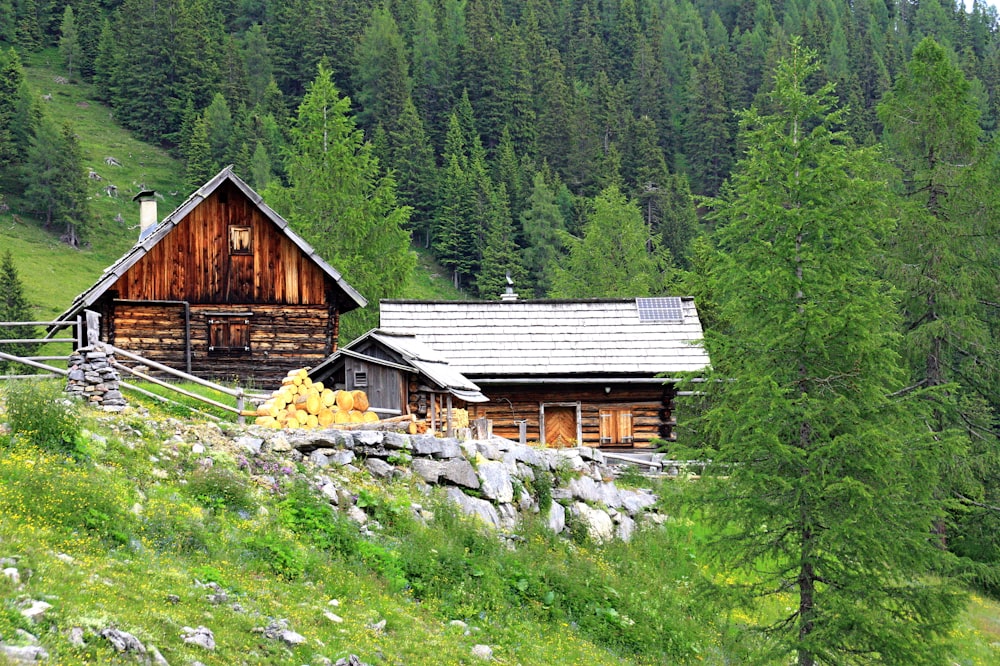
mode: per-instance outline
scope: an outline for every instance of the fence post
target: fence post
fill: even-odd
[[[238,425],[245,425],[245,418],[243,414],[245,406],[245,396],[242,387],[237,387],[236,405],[238,412]]]

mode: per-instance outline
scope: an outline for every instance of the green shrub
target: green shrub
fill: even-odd
[[[199,506],[190,504],[175,494],[160,493],[152,496],[145,502],[142,518],[143,531],[147,542],[157,550],[184,553],[208,553],[210,549],[210,533],[205,522],[204,510]]]
[[[188,495],[199,502],[207,508],[214,510],[248,511],[254,508],[255,504],[246,479],[229,470],[219,467],[199,468],[190,474],[185,488]]]
[[[281,525],[303,538],[313,546],[339,555],[346,558],[352,558],[358,554],[359,536],[357,526],[346,518],[336,513],[330,505],[310,490],[308,486],[300,483],[292,487],[285,498],[278,504],[279,514],[278,519]]]
[[[79,456],[83,453],[79,406],[63,391],[61,381],[47,381],[20,380],[10,382],[5,391],[8,421],[14,441],[21,440],[48,451]]]
[[[300,551],[296,543],[267,531],[250,536],[242,542],[252,559],[263,565],[273,573],[287,580],[295,580],[304,574],[306,569],[306,555]]]

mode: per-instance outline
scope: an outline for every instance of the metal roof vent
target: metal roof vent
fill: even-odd
[[[501,301],[506,302],[512,302],[518,300],[518,294],[513,289],[513,281],[510,275],[509,271],[506,271],[506,277],[507,285],[505,293],[501,297]]]

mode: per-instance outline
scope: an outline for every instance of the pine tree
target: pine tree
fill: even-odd
[[[208,136],[208,130],[207,123],[203,115],[196,116],[191,133],[184,146],[185,168],[185,183],[189,189],[194,190],[201,187],[216,171]]]
[[[396,131],[390,135],[392,165],[396,171],[398,180],[397,191],[402,203],[411,207],[410,228],[415,237],[423,236],[425,247],[429,247],[430,239],[430,232],[437,201],[436,187],[438,174],[433,149],[416,108],[411,100],[407,99],[404,103]]]
[[[650,236],[637,205],[626,197],[616,185],[603,190],[594,200],[584,228],[584,237],[579,239],[565,235],[564,239],[569,246],[569,255],[563,265],[556,266],[550,296],[554,298],[637,297],[650,296],[661,292],[668,280],[668,258],[660,253],[657,240]]]
[[[80,67],[81,49],[74,13],[71,5],[66,5],[60,27],[59,50],[71,78]]]
[[[525,245],[523,256],[529,279],[529,285],[534,293],[544,295],[551,291],[555,269],[562,255],[562,236],[565,232],[565,222],[554,192],[548,185],[542,172],[537,172],[534,177],[533,188],[526,207],[521,216],[521,224]]]
[[[956,452],[922,427],[919,402],[891,395],[904,384],[897,348],[895,305],[873,270],[879,239],[890,231],[885,184],[877,179],[877,152],[854,147],[839,127],[844,113],[832,109],[833,92],[829,84],[810,94],[810,76],[819,70],[814,55],[793,39],[791,55],[778,64],[767,116],[752,108],[741,116],[741,143],[748,147],[722,197],[712,203],[717,248],[706,273],[716,306],[716,325],[705,334],[713,364],[706,378],[707,403],[700,436],[711,445],[701,453],[713,461],[702,482],[712,510],[705,513],[716,535],[711,544],[712,557],[738,575],[721,585],[745,600],[780,595],[786,608],[762,634],[761,655],[769,661],[810,666],[823,663],[942,664],[944,639],[965,599],[947,581],[929,574],[948,557],[930,538],[932,523],[944,507],[934,495],[942,468],[937,461]]]
[[[521,297],[531,296],[525,279],[526,274],[514,236],[514,229],[507,201],[505,185],[501,183],[497,188],[491,188],[489,195],[485,237],[480,269],[476,277],[476,288],[480,299],[487,300],[497,300],[506,290],[508,277],[512,280]]]
[[[993,549],[993,560],[1000,563],[1000,516],[982,506],[998,504],[1000,491],[991,481],[1000,475],[1000,458],[996,414],[1000,413],[1000,348],[996,343],[996,326],[1000,288],[994,272],[1000,258],[1000,202],[993,191],[997,156],[996,144],[982,144],[978,104],[971,85],[943,47],[927,37],[915,49],[910,63],[879,107],[879,115],[885,126],[885,140],[902,172],[902,191],[906,200],[899,212],[900,224],[890,248],[892,263],[890,275],[903,295],[905,350],[914,387],[950,386],[947,392],[932,394],[934,411],[926,426],[943,438],[950,433],[962,435],[971,446],[971,455],[955,460],[947,491],[967,504],[962,518],[994,526],[993,537],[975,547]]]
[[[216,172],[220,168],[231,161],[234,156],[233,143],[233,137],[235,126],[229,106],[225,97],[220,93],[215,93],[211,102],[205,110],[203,115],[212,164],[211,171]]]
[[[79,143],[71,127],[65,124],[60,131],[51,120],[42,119],[31,142],[23,169],[23,176],[25,184],[25,197],[30,203],[31,209],[44,218],[46,228],[61,226],[65,229],[61,239],[74,247],[78,246],[87,221],[86,180],[82,165],[82,155]]]
[[[36,116],[33,111],[21,62],[15,50],[12,48],[7,51],[0,51],[0,182],[6,182],[5,190],[12,191],[16,189],[19,176],[18,168],[25,158],[36,122]]]
[[[0,322],[23,322],[32,320],[32,309],[24,292],[24,287],[10,250],[6,250],[0,264]],[[31,339],[37,337],[37,330],[32,326],[0,326],[0,339]],[[31,356],[41,345],[23,343],[25,344],[0,344],[0,351],[17,356]],[[30,371],[29,367],[0,359],[0,374]]]
[[[273,170],[271,158],[263,142],[257,141],[254,151],[250,159],[250,166],[249,171],[251,184],[254,189],[260,191],[264,190],[273,178]]]
[[[396,22],[388,8],[375,8],[370,24],[361,37],[356,53],[357,66],[355,73],[356,102],[361,107],[356,119],[363,128],[369,131],[381,122],[390,133],[395,130],[405,102],[411,95],[412,84],[408,70],[407,53]]]
[[[701,194],[716,195],[733,164],[732,149],[733,144],[729,129],[731,113],[727,104],[722,78],[712,56],[706,53],[698,61],[694,75],[690,81],[690,94],[686,128],[685,156],[690,167],[695,191]]]
[[[299,108],[286,165],[289,182],[288,188],[269,187],[265,195],[328,262],[350,278],[351,282],[371,303],[364,311],[349,313],[342,322],[342,335],[348,339],[378,325],[378,299],[397,297],[408,282],[415,262],[406,231],[409,209],[397,204],[394,179],[380,173],[378,162],[349,113],[350,99],[340,96],[329,71],[321,65]]]

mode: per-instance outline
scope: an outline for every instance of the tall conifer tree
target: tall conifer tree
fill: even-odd
[[[705,335],[713,366],[704,386],[709,394],[701,435],[711,444],[705,489],[712,508],[707,515],[716,535],[710,550],[724,567],[741,572],[723,585],[746,598],[791,595],[787,608],[763,633],[762,652],[768,661],[811,666],[830,663],[940,664],[944,655],[943,642],[964,600],[947,582],[930,574],[947,556],[930,537],[933,522],[944,508],[934,492],[940,480],[940,457],[956,453],[920,424],[920,402],[893,395],[906,381],[897,352],[896,311],[885,285],[873,274],[879,239],[891,230],[885,184],[876,180],[876,152],[855,147],[839,127],[844,113],[833,109],[831,85],[810,94],[809,77],[818,70],[814,55],[793,41],[791,55],[778,64],[767,116],[752,108],[742,115],[741,138],[747,149],[722,197],[712,204],[718,251],[708,269],[709,290],[716,302],[716,326]]]

